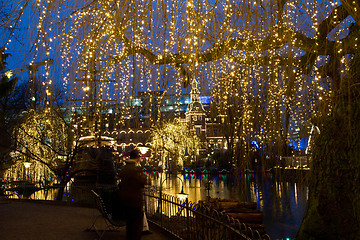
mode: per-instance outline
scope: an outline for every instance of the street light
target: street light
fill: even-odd
[[[188,194],[185,193],[183,187],[184,189],[184,184],[182,179],[181,178],[177,176],[177,177],[181,182],[181,189],[180,193],[178,193],[176,194],[177,198],[181,201],[184,201],[187,197]],[[160,198],[162,195],[162,186],[165,181],[166,180],[170,177],[166,177],[165,179],[161,181],[160,188]]]
[[[135,148],[138,148],[142,155],[146,154],[149,150],[150,148],[146,146],[138,146]]]
[[[29,169],[32,163],[27,160],[24,162],[23,162],[25,169],[25,175],[24,180],[28,179],[29,181],[30,177],[28,176],[29,174]]]
[[[208,179],[205,183],[205,188],[207,191],[207,199],[209,202],[210,198],[210,190],[212,186],[212,183],[210,179]]]
[[[169,208],[163,206],[163,202],[168,203],[170,203],[165,199],[164,201],[162,194],[162,186],[165,181],[168,177],[167,177],[162,181],[160,181],[160,188],[159,192],[158,205],[157,212],[160,213],[160,218],[161,223],[163,220],[163,216],[167,214],[169,214],[169,212],[164,212]],[[184,193],[183,186],[183,182],[181,178],[177,176],[177,178],[179,178],[182,184],[180,193],[178,193],[176,197],[182,202],[184,202],[179,206],[181,206],[177,214],[183,210],[185,208],[183,204],[185,204],[186,208],[188,205],[188,200],[187,195],[188,194]]]
[[[184,201],[187,197],[188,194],[184,193],[183,186],[183,182],[182,185],[181,192],[177,194],[177,198],[178,197],[180,201]],[[180,178],[179,179],[182,181]]]

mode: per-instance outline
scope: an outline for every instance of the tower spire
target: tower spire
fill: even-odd
[[[198,83],[194,77],[191,84],[191,91],[190,95],[191,97],[191,102],[201,102],[199,101],[200,93],[198,89]]]
[[[187,112],[187,114],[194,113],[200,114],[205,113],[205,111],[200,101],[200,92],[198,88],[198,83],[196,79],[194,77],[191,83],[191,89],[190,96],[191,100],[188,107]]]
[[[197,134],[200,138],[203,142],[205,138],[205,133],[206,129],[205,124],[205,118],[206,112],[203,107],[202,103],[200,101],[200,92],[198,88],[198,83],[196,79],[194,78],[191,83],[191,90],[190,94],[191,100],[185,115],[186,115],[186,120],[189,125],[190,130]]]

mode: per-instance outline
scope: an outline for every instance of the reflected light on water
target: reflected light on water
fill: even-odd
[[[215,198],[222,198],[243,201],[257,202],[258,210],[262,211],[266,228],[272,239],[290,239],[294,238],[302,220],[306,205],[308,191],[308,187],[302,182],[297,183],[282,181],[275,181],[271,175],[264,179],[258,179],[253,175],[242,175],[238,177],[223,175],[214,176],[204,175],[198,176],[191,174],[177,175],[182,178],[184,182],[184,190],[188,195],[189,201],[197,203],[200,200],[205,200],[209,193],[210,197]],[[164,189],[166,194],[176,195],[181,187],[181,182],[175,177],[170,177],[165,181],[172,181],[177,184],[171,185],[173,187]],[[150,176],[153,185],[159,181],[157,179],[161,178],[161,174]],[[210,190],[206,190],[206,184],[209,179],[212,182]],[[171,183],[164,183],[168,187]]]
[[[297,206],[298,202],[297,189],[297,186],[295,182],[294,184],[294,188],[295,194],[294,192],[295,196],[295,203]]]

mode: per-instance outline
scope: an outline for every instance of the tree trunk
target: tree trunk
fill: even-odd
[[[342,96],[333,109],[331,114],[323,123],[321,132],[317,139],[313,155],[308,202],[303,221],[296,238],[297,240],[322,239],[330,240],[333,239],[360,239],[360,133],[360,104],[359,83],[350,85],[346,89],[347,93]]]

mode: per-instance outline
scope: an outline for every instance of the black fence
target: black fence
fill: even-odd
[[[240,240],[270,240],[269,234],[261,235],[258,231],[254,231],[249,227],[224,213],[209,208],[201,204],[195,204],[187,200],[181,201],[176,197],[164,194],[162,192],[155,189],[150,188],[145,191],[145,208],[148,221],[150,221],[173,235],[176,239],[193,240],[229,240],[233,239]]]

